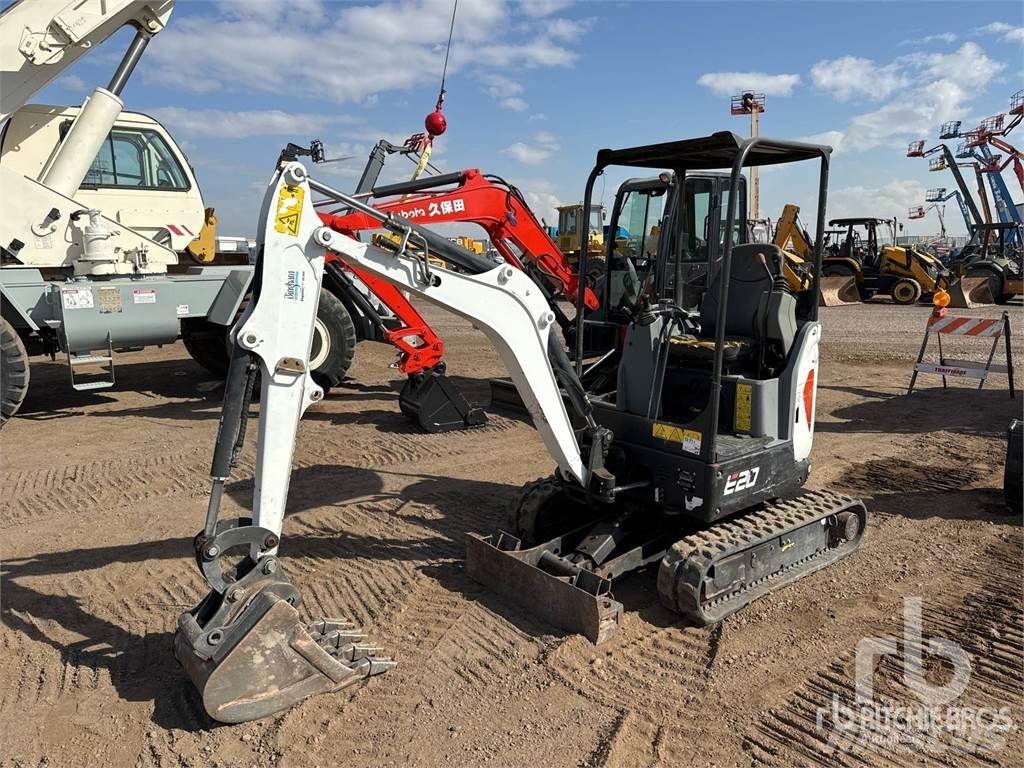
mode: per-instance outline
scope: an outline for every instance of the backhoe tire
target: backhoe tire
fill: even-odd
[[[309,362],[313,379],[325,392],[343,381],[352,362],[357,341],[355,326],[345,305],[332,293],[322,287]]]
[[[30,365],[27,351],[18,333],[6,320],[0,319],[0,428],[16,414],[23,402],[28,391],[30,376]]]
[[[230,327],[214,323],[204,318],[187,318],[182,320],[180,325],[182,342],[192,359],[209,373],[219,378],[225,378],[227,373],[229,357],[228,340]]]
[[[890,289],[889,293],[895,304],[907,306],[915,304],[921,299],[922,293],[922,286],[918,281],[911,278],[903,278],[894,282]]]

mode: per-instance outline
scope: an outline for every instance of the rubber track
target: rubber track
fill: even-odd
[[[703,625],[718,621],[743,607],[757,597],[815,571],[854,551],[863,536],[863,527],[856,542],[814,554],[760,579],[739,590],[699,605],[693,603],[693,596],[699,593],[699,580],[694,591],[680,589],[683,578],[700,579],[717,560],[818,520],[862,504],[859,500],[833,491],[817,490],[792,499],[778,501],[733,520],[714,525],[705,530],[684,538],[672,546],[663,558],[658,575],[658,592],[666,606]],[[716,609],[710,615],[707,609]]]

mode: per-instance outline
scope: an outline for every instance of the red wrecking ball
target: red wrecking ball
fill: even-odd
[[[445,133],[447,126],[447,122],[445,116],[441,110],[437,109],[428,115],[425,119],[424,125],[427,132],[431,137],[435,137]]]

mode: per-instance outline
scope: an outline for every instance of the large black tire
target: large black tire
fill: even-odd
[[[331,292],[322,287],[310,357],[310,364],[314,381],[326,391],[342,382],[353,360],[357,339],[355,326],[345,305]]]
[[[0,427],[16,414],[23,402],[28,391],[30,376],[29,358],[25,346],[16,331],[7,321],[0,318]]]
[[[183,344],[193,360],[210,373],[219,378],[225,378],[227,374],[229,354],[228,349],[228,327],[210,322],[204,318],[188,318],[181,321],[181,333]]]
[[[889,292],[890,296],[896,304],[905,306],[915,304],[922,298],[922,286],[918,281],[911,278],[901,278],[891,285]]]
[[[327,290],[322,288],[310,358],[313,380],[326,391],[340,383],[344,378],[351,364],[357,342],[355,327],[348,310],[340,300]],[[191,357],[208,372],[220,378],[226,377],[229,357],[228,338],[230,328],[216,324],[202,318],[191,318],[181,321],[182,340]]]

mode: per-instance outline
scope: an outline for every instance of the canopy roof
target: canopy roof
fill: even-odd
[[[744,143],[750,140],[729,131],[723,131],[704,137],[615,150],[602,148],[597,155],[597,164],[602,167],[611,165],[656,168],[671,168],[680,167],[693,170],[730,168]],[[801,161],[830,155],[831,147],[807,143],[758,137],[746,157],[744,166],[760,166]]]

